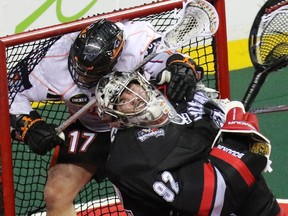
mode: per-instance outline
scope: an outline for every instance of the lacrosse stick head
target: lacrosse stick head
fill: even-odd
[[[260,9],[257,14],[252,25],[249,36],[249,50],[250,58],[255,69],[252,81],[250,83],[243,99],[244,104],[246,109],[249,110],[261,87],[264,83],[268,74],[276,71],[286,66],[288,62],[288,25],[287,21],[288,17],[288,0],[268,0]]]
[[[287,23],[288,15],[288,4],[287,0],[283,0],[281,1],[267,1],[262,7],[257,14],[253,23],[250,31],[249,42],[249,52],[251,60],[255,69],[262,68],[264,69],[273,65],[279,64],[287,59],[288,52],[288,21]]]
[[[270,66],[271,65],[275,64],[275,67],[277,64],[277,68],[275,69],[280,69],[284,67],[288,64],[288,43],[284,42],[280,42],[282,43],[277,44],[268,54],[265,58],[264,62],[263,63],[264,67],[268,65]]]
[[[177,24],[166,31],[163,36],[164,40],[163,39],[164,46],[165,46],[171,49],[175,49],[180,47],[187,42],[193,38],[198,37],[209,37],[213,35],[217,32],[219,24],[219,17],[217,12],[213,5],[205,0],[190,0],[183,4],[183,9],[178,12],[177,17],[178,19]]]

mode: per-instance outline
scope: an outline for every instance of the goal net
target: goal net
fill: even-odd
[[[0,113],[3,118],[0,128],[3,138],[1,142],[1,195],[2,199],[0,204],[1,212],[8,216],[19,215],[46,215],[45,204],[43,197],[43,191],[47,176],[47,170],[53,161],[53,152],[43,156],[35,155],[23,142],[10,141],[9,108],[14,100],[15,95],[20,91],[28,87],[27,83],[28,75],[43,57],[49,48],[64,34],[80,30],[95,20],[106,18],[112,21],[120,21],[125,19],[150,21],[158,31],[163,32],[168,27],[176,22],[175,12],[182,7],[182,0],[159,1],[139,6],[96,15],[69,23],[52,26],[18,34],[0,38],[0,86],[1,104]],[[220,18],[220,26],[216,36],[195,38],[183,46],[180,51],[193,57],[196,63],[203,67],[205,74],[203,81],[206,86],[219,90],[222,97],[229,97],[229,87],[225,14],[224,1],[220,0],[210,1],[218,11]],[[101,182],[91,180],[81,191],[75,200],[75,207],[79,215],[126,215],[110,181],[106,179]],[[40,103],[32,103],[33,107],[47,122],[59,125],[69,116],[65,105],[60,101],[44,101]]]

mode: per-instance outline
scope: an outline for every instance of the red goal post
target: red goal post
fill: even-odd
[[[166,27],[172,24],[175,18],[173,18],[174,10],[182,7],[183,0],[165,0],[126,9],[122,9],[108,13],[99,14],[86,18],[72,22],[38,29],[18,34],[0,37],[0,110],[1,122],[0,127],[1,135],[0,152],[2,169],[0,175],[2,199],[0,204],[0,208],[4,206],[0,213],[4,211],[4,215],[14,216],[15,215],[45,215],[45,206],[42,195],[45,178],[45,172],[51,160],[51,154],[46,157],[41,157],[29,152],[29,149],[24,145],[11,140],[10,129],[9,107],[13,102],[13,98],[23,83],[15,79],[15,74],[19,69],[23,69],[23,63],[27,64],[24,68],[31,72],[37,61],[41,59],[49,47],[56,41],[58,37],[64,34],[81,30],[92,22],[99,19],[106,18],[112,21],[119,21],[127,19],[132,20],[149,20],[160,31],[164,31]],[[225,5],[224,0],[210,0],[218,12],[220,20],[219,29],[215,36],[208,38],[197,38],[192,40],[186,45],[182,47],[181,51],[190,55],[198,64],[204,68],[205,76],[203,81],[206,86],[215,88],[220,92],[221,98],[230,98],[230,92],[228,66],[227,41],[225,11]],[[114,200],[114,204],[110,203],[110,197],[114,197],[114,193],[113,188],[107,179],[100,184],[96,182],[91,183],[83,189],[75,203],[79,215],[94,215],[93,212],[97,215],[123,215],[123,208],[119,206],[117,196]],[[41,115],[46,117],[48,121],[59,124],[67,118],[68,114],[65,107],[62,103],[44,102],[33,106],[43,114]],[[31,50],[36,50],[36,54]]]

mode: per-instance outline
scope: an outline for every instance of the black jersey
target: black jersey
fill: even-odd
[[[131,210],[131,215],[139,216],[204,215],[224,216],[233,213],[244,216],[273,215],[277,215],[279,211],[278,203],[266,184],[264,179],[260,177],[265,165],[264,157],[250,153],[247,146],[242,140],[229,139],[227,145],[223,144],[211,149],[212,144],[218,130],[211,118],[205,117],[195,122],[187,120],[187,125],[176,125],[171,123],[163,127],[155,128],[132,128],[115,131],[112,137],[112,145],[107,165],[108,176],[112,183],[118,187],[121,192],[125,208]],[[243,172],[250,175],[245,176]]]
[[[213,122],[208,118],[204,118],[198,122],[186,121],[191,124],[181,125],[169,124],[163,127],[157,128],[131,128],[127,130],[118,130],[111,149],[108,164],[109,178],[115,185],[119,187],[123,196],[128,195],[127,206],[124,199],[124,205],[129,208],[132,200],[133,200],[133,206],[136,202],[141,203],[141,210],[133,208],[134,215],[166,215],[164,209],[172,203],[177,208],[180,204],[182,209],[186,206],[187,211],[194,212],[198,212],[198,207],[201,200],[204,183],[204,169],[205,159],[210,151],[212,143],[218,131]],[[201,198],[190,203],[190,197],[183,196],[180,190],[191,190],[190,196],[200,197]],[[189,179],[190,183],[186,186],[181,178]],[[189,186],[197,185],[193,191]],[[153,197],[153,202],[146,202],[152,199],[148,197]],[[201,177],[193,178],[194,174]],[[185,200],[189,202],[183,203]],[[128,198],[133,196],[133,199]],[[145,211],[143,209],[144,205]]]

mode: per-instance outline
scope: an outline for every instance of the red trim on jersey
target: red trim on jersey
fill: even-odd
[[[210,211],[211,211],[212,205],[214,199],[215,187],[215,171],[210,163],[205,163],[204,166],[204,184],[202,198],[198,214],[199,216],[203,215],[209,215]]]
[[[51,160],[49,165],[49,169],[50,168],[56,164],[57,162],[58,157],[60,149],[60,146],[56,146],[54,149],[54,153],[52,155]]]
[[[234,167],[239,173],[243,179],[249,187],[255,182],[255,179],[249,169],[243,161],[236,157],[228,153],[217,148],[213,148],[210,154],[213,156],[218,158],[226,162],[230,165]]]

